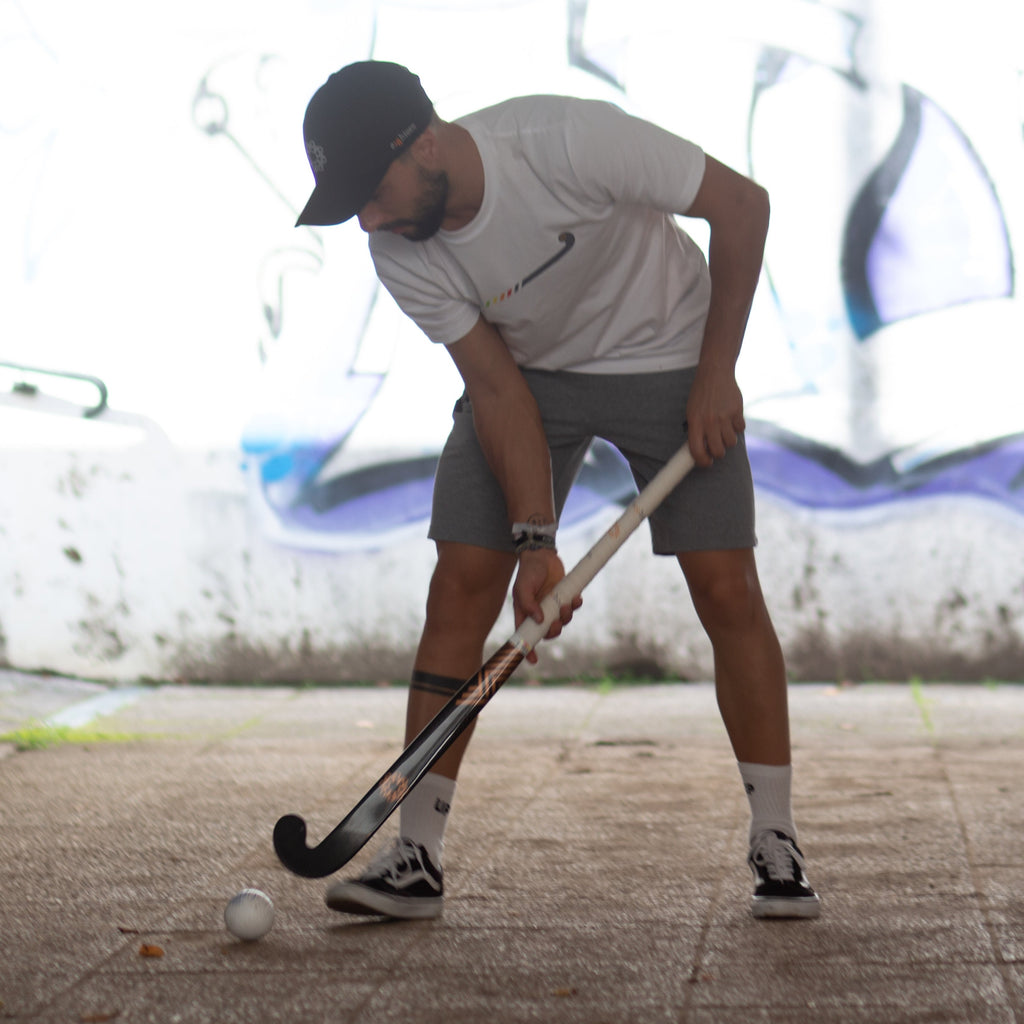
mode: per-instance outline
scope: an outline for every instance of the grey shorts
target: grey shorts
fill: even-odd
[[[556,507],[559,515],[594,437],[610,442],[626,458],[638,489],[643,487],[685,440],[685,408],[695,369],[650,374],[607,375],[554,371],[523,370],[523,374],[539,407],[551,454]],[[738,444],[708,468],[695,468],[652,514],[649,521],[653,552],[666,555],[687,551],[747,548],[755,546],[753,483],[743,437]],[[462,542],[500,551],[513,549],[504,497],[477,441],[469,399],[464,396],[455,405],[452,430],[440,457],[435,480],[429,536],[436,541]]]

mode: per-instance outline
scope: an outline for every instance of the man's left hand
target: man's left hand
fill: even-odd
[[[691,390],[686,412],[690,449],[698,466],[709,467],[716,458],[723,458],[728,449],[735,446],[745,427],[742,394],[732,372],[706,371],[699,369]]]

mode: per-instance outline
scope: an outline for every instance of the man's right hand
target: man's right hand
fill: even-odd
[[[526,550],[519,556],[519,567],[512,591],[516,629],[528,618],[532,618],[539,623],[543,622],[544,616],[541,606],[542,598],[566,575],[563,563],[555,551],[550,549]],[[570,622],[574,611],[582,605],[582,597],[576,596],[572,602],[561,607],[559,616],[555,617],[544,639],[553,639],[561,633],[562,628]],[[526,658],[532,665],[538,661],[536,651],[531,651]]]

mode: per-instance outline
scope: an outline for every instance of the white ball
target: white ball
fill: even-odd
[[[238,938],[248,942],[262,938],[272,927],[275,913],[273,903],[267,895],[258,889],[247,888],[235,895],[227,904],[224,914],[225,923],[229,931]]]

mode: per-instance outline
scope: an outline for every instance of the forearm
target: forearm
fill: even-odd
[[[711,292],[700,362],[707,371],[732,371],[737,361],[761,271],[769,217],[768,193],[755,187],[734,198],[734,216],[711,226],[708,260],[711,282]]]
[[[473,411],[475,429],[482,451],[503,492],[510,527],[516,523],[550,526],[556,521],[550,455],[541,416],[528,386],[497,330],[481,317],[468,334],[447,348],[464,381]],[[547,532],[548,543],[525,543],[519,553],[519,567],[513,589],[516,625],[528,616],[543,622],[540,600],[564,575],[564,568],[551,542],[554,538]],[[547,636],[556,636],[580,602],[578,598],[563,608]],[[531,650],[527,660],[536,661],[536,654]]]
[[[551,475],[550,453],[540,416],[531,394],[521,377],[500,390],[470,395],[477,435],[485,456],[505,496],[510,523],[519,522],[542,524],[555,523],[555,511]]]
[[[702,185],[687,215],[705,219],[711,228],[708,256],[711,292],[697,373],[688,399],[686,413],[691,450],[699,466],[708,466],[738,442],[738,436],[745,428],[742,396],[736,380],[736,365],[760,275],[770,211],[767,191],[708,156]]]
[[[553,523],[555,517],[549,452],[542,422],[535,400],[497,329],[480,316],[471,332],[447,348],[462,377],[472,406],[475,428],[482,450],[505,496],[510,524],[516,522]]]

